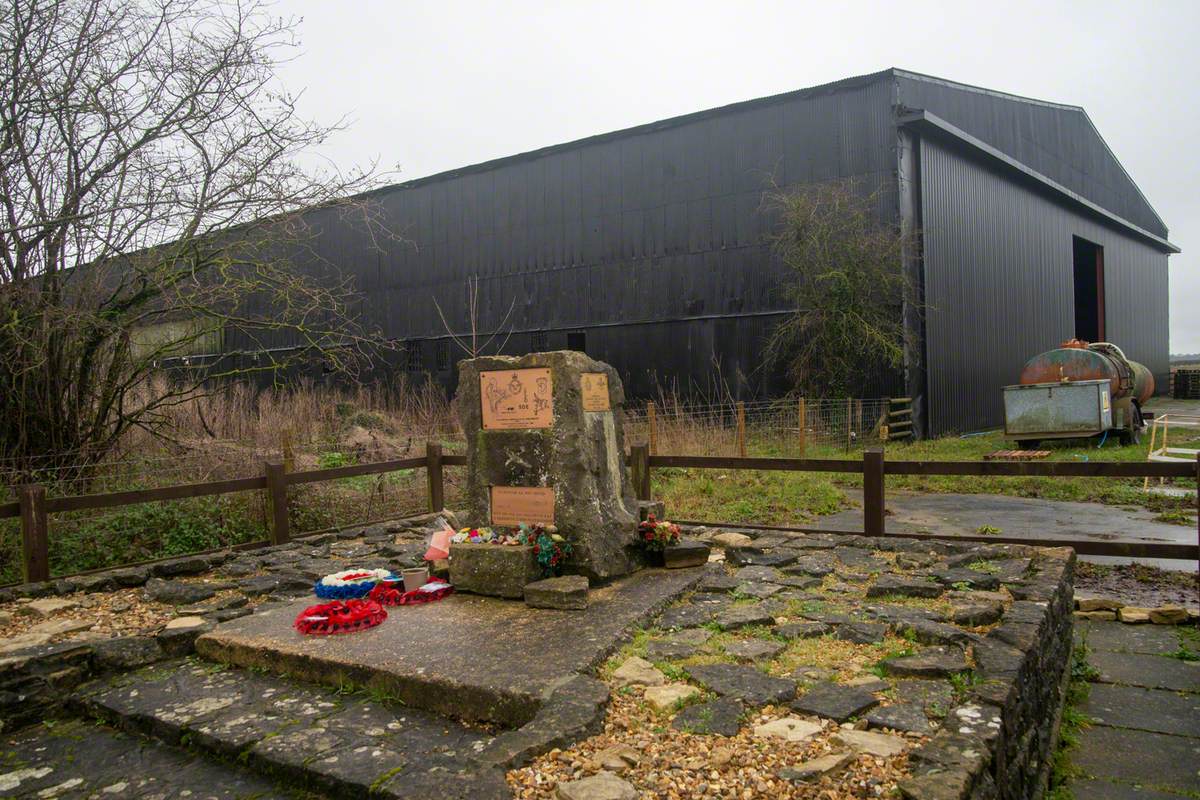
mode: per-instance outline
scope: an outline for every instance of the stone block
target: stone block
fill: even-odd
[[[1150,622],[1156,624],[1160,624],[1173,625],[1186,623],[1189,618],[1187,610],[1179,606],[1167,605],[1148,610],[1148,614]]]
[[[715,544],[722,547],[745,547],[751,545],[753,541],[751,537],[745,534],[734,532],[722,532],[713,536],[712,541]]]
[[[589,583],[586,577],[579,575],[572,575],[546,579],[527,584],[524,588],[525,605],[536,608],[572,610],[583,610],[587,608]]]
[[[1122,622],[1128,624],[1140,624],[1150,622],[1150,610],[1146,608],[1131,606],[1125,606],[1118,610],[1118,619]]]
[[[507,546],[491,544],[456,543],[451,545],[451,554],[449,566],[450,581],[458,591],[515,599],[523,598],[526,585],[540,580],[540,571],[532,547]]]
[[[677,544],[667,547],[663,552],[664,566],[668,568],[681,568],[701,566],[707,563],[710,553],[710,546],[695,539],[683,538]]]
[[[194,649],[196,639],[202,634],[214,628],[213,623],[198,616],[176,617],[168,622],[164,629],[157,634],[156,639],[166,657],[177,657],[190,654]]]
[[[645,501],[639,500],[637,503],[639,521],[645,521],[651,513],[657,520],[661,521],[665,519],[665,505],[663,501]]]

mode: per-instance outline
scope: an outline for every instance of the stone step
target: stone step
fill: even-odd
[[[594,671],[628,636],[628,632],[695,585],[704,575],[703,568],[661,570],[647,569],[590,590],[586,610],[530,608],[521,602],[458,592],[434,603],[389,608],[387,621],[374,628],[343,636],[299,636],[291,623],[312,601],[308,598],[259,610],[255,614],[221,624],[196,640],[196,652],[205,659],[237,667],[258,669],[331,686],[349,679],[357,684],[382,689],[409,706],[460,719],[515,728],[533,721],[558,681]]]
[[[212,800],[311,800],[311,794],[290,790],[271,779],[237,765],[224,763],[185,749],[162,744],[97,723],[78,719],[49,722],[6,734],[0,742],[5,757],[0,767],[0,796],[20,800],[45,800],[49,798],[122,798],[142,800],[191,797]]]
[[[215,763],[242,764],[251,771],[290,786],[334,797],[429,798],[510,798],[502,768],[480,757],[496,739],[486,730],[346,688],[331,689],[192,659],[165,662],[81,687],[72,698],[75,710],[168,745],[184,745]]]

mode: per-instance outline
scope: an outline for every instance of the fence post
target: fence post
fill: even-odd
[[[851,398],[846,398],[845,416],[846,436],[845,445],[846,451],[850,451],[852,444],[852,406],[853,402]]]
[[[651,454],[649,445],[634,445],[630,447],[631,453],[630,465],[632,482],[637,499],[643,501],[651,501],[651,488],[649,458]]]
[[[39,582],[49,580],[48,545],[48,528],[45,487],[40,485],[21,485],[18,490],[21,524],[23,577],[25,582]]]
[[[737,439],[739,456],[745,458],[747,454],[745,424],[745,409],[744,402],[738,401],[736,405]]]
[[[442,463],[443,449],[441,443],[427,442],[426,449],[428,494],[431,512],[439,512],[445,507],[444,492],[443,461]]]
[[[1197,591],[1200,595],[1200,454],[1198,452],[1196,462],[1196,477],[1197,499],[1196,503],[1197,511],[1197,557],[1198,561],[1197,574]]]
[[[295,472],[295,456],[292,439],[292,430],[286,427],[281,433],[281,437],[280,448],[285,472]]]
[[[270,532],[270,544],[275,545],[284,544],[290,541],[288,498],[285,468],[283,464],[267,462],[265,468],[268,494],[272,515],[272,522]]]
[[[656,407],[654,402],[650,401],[647,404],[648,438],[649,454],[655,454],[657,451]]]
[[[884,453],[881,448],[872,447],[863,452],[864,530],[865,535],[877,537],[885,535],[885,523]]]
[[[807,426],[806,399],[802,396],[799,400],[798,416],[799,418],[799,440],[800,458],[806,458],[806,430]]]

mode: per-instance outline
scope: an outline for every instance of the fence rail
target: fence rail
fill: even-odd
[[[957,462],[886,460],[882,448],[867,448],[861,460],[660,455],[651,453],[650,444],[633,445],[627,460],[638,499],[651,499],[651,473],[654,468],[722,469],[862,474],[864,495],[864,531],[836,531],[770,525],[774,529],[926,539],[947,538],[929,534],[888,534],[884,528],[886,475],[946,475],[1024,477],[1169,478],[1194,480],[1197,487],[1197,541],[1195,545],[1057,539],[1024,539],[996,536],[954,536],[960,540],[1073,547],[1081,554],[1173,559],[1200,559],[1200,455],[1195,462]],[[0,518],[21,518],[23,577],[28,582],[49,580],[49,514],[252,491],[265,491],[271,507],[269,540],[261,544],[281,544],[290,541],[288,487],[297,485],[412,469],[426,469],[429,509],[436,512],[443,507],[445,492],[444,466],[467,466],[466,455],[442,453],[441,444],[428,443],[425,456],[290,473],[282,462],[268,461],[261,476],[101,494],[48,497],[44,485],[17,486],[18,502],[0,503]],[[757,526],[728,522],[697,521],[693,524],[752,528]]]

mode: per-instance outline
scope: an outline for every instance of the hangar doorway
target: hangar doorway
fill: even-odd
[[[1073,240],[1073,250],[1075,338],[1090,342],[1106,341],[1105,323],[1104,267],[1103,246],[1075,236]]]

